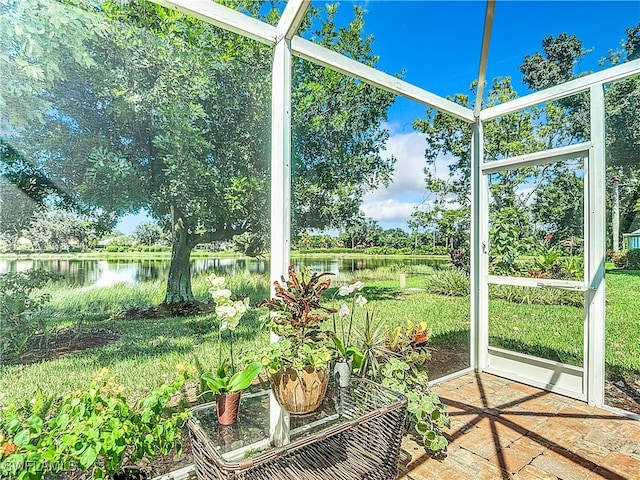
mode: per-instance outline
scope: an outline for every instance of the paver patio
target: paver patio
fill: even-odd
[[[569,398],[486,374],[468,374],[434,387],[435,391],[448,406],[451,418],[451,428],[447,433],[451,443],[444,459],[430,458],[409,436],[403,440],[403,451],[408,453],[401,480],[441,479],[446,480],[556,480],[594,480],[598,479],[619,480],[640,480],[640,421],[617,415]]]

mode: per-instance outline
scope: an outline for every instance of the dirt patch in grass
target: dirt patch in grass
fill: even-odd
[[[454,346],[440,345],[431,349],[431,358],[427,364],[429,379],[433,380],[466,368],[469,366],[469,353],[467,349]]]
[[[121,333],[107,328],[85,329],[77,329],[67,328],[55,332],[50,335],[48,340],[41,334],[35,336],[32,340],[29,348],[22,354],[18,357],[4,360],[3,364],[7,365],[12,364],[31,364],[46,360],[51,360],[63,357],[86,350],[103,346],[119,340],[122,335]]]
[[[124,308],[120,313],[114,315],[109,319],[116,320],[135,320],[162,319],[174,317],[194,316],[209,313],[213,310],[213,305],[201,302],[193,301],[173,305],[161,304],[156,306],[142,305],[135,305]]]

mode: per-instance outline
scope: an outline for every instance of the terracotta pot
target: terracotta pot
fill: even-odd
[[[276,399],[283,409],[292,414],[304,414],[312,412],[319,407],[326,393],[329,377],[329,373],[327,369],[316,370],[313,366],[308,366],[300,373],[292,368],[285,368],[270,376],[270,381],[273,393]]]
[[[221,425],[230,425],[236,423],[238,416],[241,392],[229,393],[216,395],[216,404],[218,419],[218,423]]]

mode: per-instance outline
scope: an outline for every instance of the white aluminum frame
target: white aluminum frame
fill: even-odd
[[[586,244],[585,284],[553,281],[537,281],[535,286],[557,288],[572,288],[585,291],[585,339],[586,397],[590,403],[601,406],[604,401],[604,177],[604,106],[603,85],[633,75],[640,74],[640,59],[635,60],[485,109],[481,109],[481,97],[476,99],[473,111],[416,86],[294,35],[309,4],[309,0],[289,0],[278,25],[274,27],[208,0],[150,0],[156,3],[184,13],[270,46],[274,47],[272,115],[272,265],[271,278],[277,278],[285,272],[289,259],[290,234],[291,118],[291,56],[295,55],[419,103],[442,111],[473,124],[471,181],[472,195],[471,260],[472,264],[471,293],[471,366],[480,372],[487,367],[489,355],[488,338],[488,282],[519,282],[526,285],[529,279],[509,280],[488,276],[488,224],[487,212],[489,197],[486,175],[502,169],[535,164],[543,160],[574,158],[577,150],[588,149],[585,184],[588,194],[585,199]],[[586,90],[590,90],[591,106],[591,142],[488,163],[483,162],[483,122],[508,113],[573,95]],[[495,0],[488,0],[478,79],[484,79]],[[533,359],[528,363],[537,363],[540,359]]]
[[[584,305],[585,319],[583,326],[583,344],[584,348],[583,367],[578,367],[509,350],[490,346],[488,342],[488,317],[483,329],[487,331],[486,337],[477,340],[483,343],[478,348],[488,353],[484,363],[479,365],[479,370],[581,400],[590,400],[591,404],[597,402],[587,393],[587,383],[590,376],[590,366],[587,361],[588,346],[594,336],[593,331],[588,328],[586,319],[590,317],[590,310]],[[583,159],[585,175],[583,192],[584,200],[584,222],[585,244],[589,243],[589,171],[593,166],[593,141],[528,154],[496,161],[482,162],[479,170],[488,181],[488,176],[493,173],[530,166],[543,165],[579,158]],[[571,290],[584,292],[585,298],[590,287],[585,267],[584,281],[577,281],[508,276],[489,275],[487,263],[481,271],[488,284],[510,285],[534,288],[551,288]],[[489,225],[489,200],[488,195],[480,199],[480,224]],[[489,296],[483,297],[488,311]],[[588,255],[585,251],[585,266],[588,264]]]

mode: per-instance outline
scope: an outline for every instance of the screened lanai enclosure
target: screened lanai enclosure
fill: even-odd
[[[574,409],[593,408],[632,422],[640,417],[640,252],[627,237],[640,228],[640,5],[636,2],[573,2],[574,16],[553,8],[561,2],[385,2],[331,4],[307,0],[280,2],[188,0],[102,1],[0,0],[0,174],[0,407],[42,402],[42,398],[86,389],[98,370],[106,367],[130,398],[138,399],[172,377],[177,365],[194,364],[199,374],[219,361],[218,321],[212,311],[209,276],[224,275],[233,294],[254,306],[274,294],[273,281],[286,277],[290,264],[336,275],[333,287],[363,281],[368,313],[389,330],[426,321],[431,337],[430,381],[446,397],[475,373],[493,393],[507,389],[502,382],[561,395]],[[614,17],[629,21],[611,43],[594,48],[571,33],[596,16]],[[271,341],[257,308],[249,310],[233,335],[242,358]],[[274,407],[268,433],[272,439],[299,428]],[[517,32],[530,21],[545,32],[531,51]],[[166,463],[163,473],[186,466],[179,461]]]

